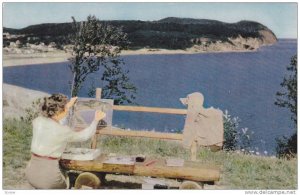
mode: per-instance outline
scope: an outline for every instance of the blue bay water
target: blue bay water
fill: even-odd
[[[297,53],[297,40],[280,40],[274,46],[263,47],[256,52],[226,53],[186,54],[162,55],[136,55],[123,57],[129,72],[130,79],[138,88],[136,101],[139,105],[157,107],[184,108],[178,99],[190,93],[198,91],[203,94],[205,107],[213,107],[228,111],[230,115],[239,117],[242,121],[240,127],[245,127],[254,132],[254,141],[253,145],[259,147],[260,152],[266,150],[272,154],[275,149],[275,138],[284,135],[288,136],[292,134],[293,128],[289,110],[275,106],[276,92],[281,89],[280,84],[287,73],[285,68],[290,62],[290,58]],[[71,75],[67,62],[49,64],[8,67],[3,67],[3,82],[50,93],[63,93],[69,96]],[[160,131],[170,131],[183,129],[184,121],[184,116],[143,113],[114,112],[113,123],[119,126],[134,129],[146,129]],[[100,72],[93,74],[86,82],[79,95],[86,96],[92,82],[101,88]]]

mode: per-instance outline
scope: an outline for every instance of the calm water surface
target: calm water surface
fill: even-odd
[[[223,110],[228,110],[232,116],[238,116],[241,120],[241,127],[247,127],[254,132],[254,146],[258,146],[260,151],[266,150],[270,153],[274,152],[275,144],[275,138],[284,135],[288,135],[292,133],[293,124],[288,110],[275,106],[276,92],[281,89],[280,85],[286,72],[286,67],[290,62],[290,58],[297,53],[297,40],[281,40],[275,45],[261,48],[258,52],[226,53],[159,55],[141,55],[125,56],[124,58],[131,80],[138,89],[136,102],[142,106],[184,108],[178,99],[190,93],[198,91],[204,94],[206,107],[212,106]],[[69,96],[71,75],[67,66],[68,62],[14,67],[4,67],[3,72],[3,81],[7,83],[51,93],[61,92]],[[165,131],[182,130],[184,123],[184,116],[142,113],[114,112],[113,123],[118,126],[136,129],[154,129],[158,131]],[[100,72],[90,77],[81,91],[79,96],[86,96],[91,83],[101,87]]]

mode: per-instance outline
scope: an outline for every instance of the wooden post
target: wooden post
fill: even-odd
[[[94,134],[91,140],[91,149],[96,149],[97,145],[97,141],[98,135],[96,132],[95,135]],[[96,88],[96,97],[94,97],[98,100],[102,99],[101,98],[102,89],[100,88]]]
[[[195,139],[192,143],[191,147],[190,151],[191,149],[191,153],[190,156],[191,154],[190,158],[191,156],[191,161],[196,161],[197,157],[197,142]]]
[[[93,135],[93,137],[91,139],[91,149],[96,149],[97,145],[97,142],[98,134],[97,134]]]
[[[102,99],[101,98],[102,89],[100,88],[96,88],[96,99],[98,100]]]

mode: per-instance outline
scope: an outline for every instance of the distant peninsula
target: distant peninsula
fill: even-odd
[[[122,27],[123,31],[127,34],[130,44],[127,53],[131,54],[132,52],[141,50],[147,52],[154,53],[157,51],[184,51],[189,53],[210,52],[224,52],[255,51],[262,46],[271,45],[277,42],[277,38],[273,32],[267,27],[257,22],[251,21],[242,21],[235,23],[227,23],[215,20],[185,18],[169,17],[160,20],[154,21],[126,20],[118,20],[100,21],[104,24],[107,24]],[[14,47],[20,49],[16,51],[24,54],[24,50],[19,48],[30,47],[32,49],[26,53],[35,53],[35,49],[43,51],[62,50],[69,44],[67,36],[71,31],[71,23],[47,23],[45,24],[32,25],[21,29],[3,28],[3,44],[4,52],[9,53],[14,53]]]

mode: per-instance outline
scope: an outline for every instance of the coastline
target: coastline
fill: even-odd
[[[121,56],[124,55],[124,56],[129,55],[165,55],[184,54],[188,54],[186,55],[195,54],[199,54],[218,53],[228,53],[249,52],[254,52],[258,50],[249,50],[245,49],[241,50],[203,50],[193,48],[189,48],[185,50],[179,50],[181,49],[176,50],[160,49],[152,49],[142,48],[144,49],[132,50],[126,50],[122,51]]]
[[[57,50],[50,52],[46,52],[27,54],[3,53],[2,58],[2,66],[5,67],[15,66],[32,65],[36,65],[52,63],[66,62],[71,55],[62,50]],[[258,50],[233,50],[213,51],[209,51],[197,50],[192,48],[185,50],[177,50],[159,49],[155,49],[141,48],[143,49],[131,50],[125,50],[121,52],[120,56],[139,55],[164,55],[187,54],[189,55],[194,54],[217,53],[222,53],[243,52],[254,52]]]
[[[26,115],[26,110],[27,108],[31,108],[32,104],[32,102],[37,100],[42,97],[49,96],[50,94],[40,91],[30,89],[18,86],[5,83],[4,82],[2,86],[3,92],[3,119],[8,118],[19,118]],[[20,100],[20,96],[21,98],[22,96],[21,101]]]

